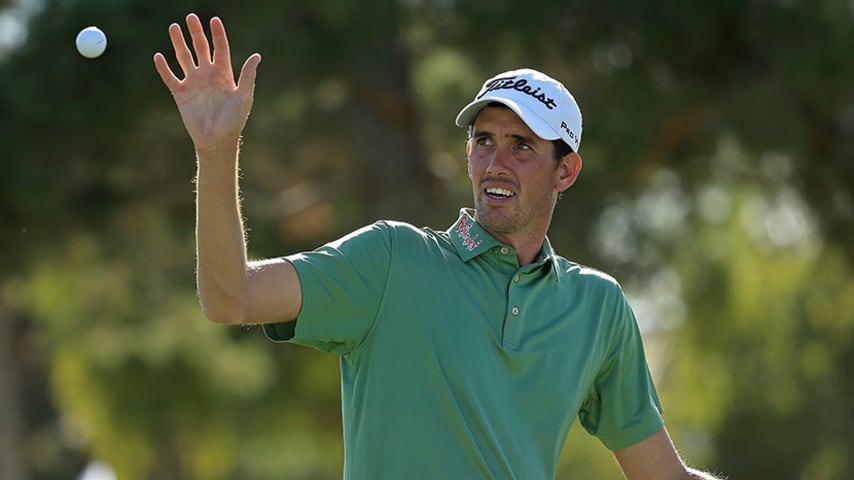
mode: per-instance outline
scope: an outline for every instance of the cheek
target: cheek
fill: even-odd
[[[536,175],[529,178],[529,184],[532,190],[539,192],[544,196],[548,196],[558,189],[559,182],[555,175]]]

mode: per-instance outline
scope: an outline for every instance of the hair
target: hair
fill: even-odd
[[[558,161],[567,155],[574,152],[574,151],[564,140],[560,139],[552,140],[554,148],[554,158]]]
[[[558,163],[565,156],[575,151],[562,139],[556,139],[551,141],[553,148],[553,157]],[[483,108],[490,107],[498,107],[507,109],[511,109],[506,105],[499,102],[490,102]],[[473,122],[468,126],[467,141],[471,140],[473,136],[474,123]]]

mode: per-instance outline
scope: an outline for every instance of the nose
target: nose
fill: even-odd
[[[487,173],[491,175],[508,175],[508,161],[510,158],[511,154],[506,147],[498,147],[493,151],[491,156],[487,165]]]

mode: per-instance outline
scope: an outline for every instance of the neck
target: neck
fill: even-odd
[[[504,234],[495,232],[484,226],[482,227],[493,236],[497,240],[510,246],[515,250],[518,262],[520,266],[524,266],[533,263],[539,255],[545,239],[545,232],[538,234],[522,235]]]

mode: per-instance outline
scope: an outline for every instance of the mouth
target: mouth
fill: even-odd
[[[484,192],[489,198],[497,200],[503,200],[511,198],[515,196],[515,192],[505,188],[495,187],[490,187],[485,189],[484,188]]]

